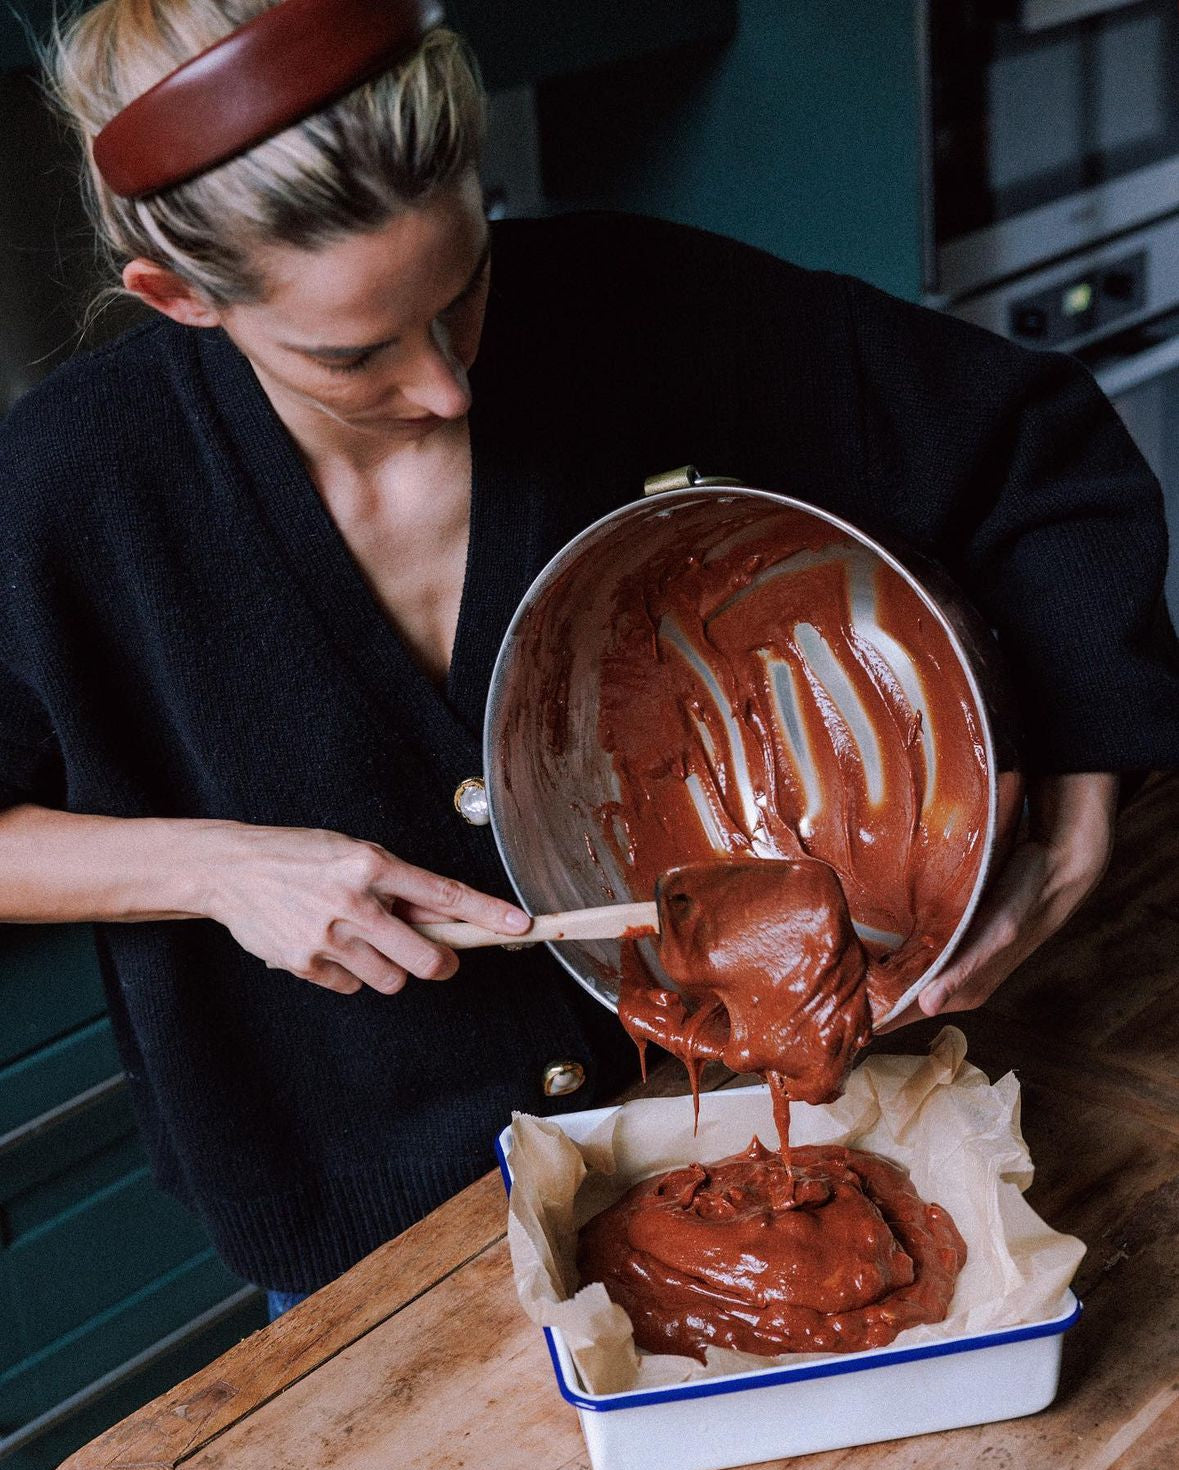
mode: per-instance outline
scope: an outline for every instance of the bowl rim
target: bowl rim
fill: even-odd
[[[586,526],[557,551],[533,579],[519,603],[504,634],[492,670],[483,725],[482,752],[483,770],[492,832],[501,862],[519,902],[531,912],[506,852],[506,838],[497,815],[493,726],[499,710],[508,661],[517,642],[519,627],[545,588],[578,556],[586,542],[621,521],[653,508],[671,508],[688,500],[753,498],[814,516],[875,553],[900,575],[931,613],[947,637],[965,675],[973,699],[984,746],[988,780],[988,809],[979,869],[969,899],[954,930],[931,964],[874,1025],[877,1030],[899,1016],[948,963],[979,906],[995,845],[998,816],[999,775],[992,722],[976,670],[960,635],[938,602],[896,554],[859,527],[828,510],[797,497],[742,484],[700,485],[671,489],[626,502]],[[548,949],[583,988],[609,1010],[617,1012],[617,1001],[612,1001],[578,971],[560,943],[545,941]]]

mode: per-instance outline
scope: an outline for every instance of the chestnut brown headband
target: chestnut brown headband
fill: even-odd
[[[94,142],[94,162],[110,190],[123,197],[141,197],[183,183],[225,162],[318,111],[407,56],[444,17],[441,0],[282,0],[178,68],[118,113],[100,132]]]

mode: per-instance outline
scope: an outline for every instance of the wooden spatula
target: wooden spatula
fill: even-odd
[[[412,926],[426,938],[457,950],[502,945],[513,947],[547,941],[619,938],[640,938],[658,933],[657,904],[653,902],[621,904],[535,916],[530,930],[522,936],[507,935],[473,924],[462,922],[418,924]]]

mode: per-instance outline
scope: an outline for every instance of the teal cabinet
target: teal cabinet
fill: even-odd
[[[55,8],[54,0],[16,0],[16,3],[0,6],[0,71],[28,65],[35,59],[37,45],[43,42],[50,32]]]
[[[51,1470],[73,1449],[216,1355],[264,1322],[262,1297],[222,1266],[199,1224],[181,1206],[155,1188],[139,1141],[110,1032],[90,929],[80,926],[0,928],[0,1467],[4,1470]]]
[[[546,77],[653,53],[696,41],[720,39],[732,30],[739,0],[594,0],[513,0],[512,4],[488,5],[485,0],[451,0],[446,6],[447,22],[467,36],[476,50],[488,88],[497,89],[524,84]],[[27,65],[34,59],[37,40],[43,41],[49,33],[55,7],[54,0],[21,0],[20,5],[0,6],[0,70]]]
[[[726,45],[697,46],[650,61],[630,62],[544,83],[539,90],[544,191],[556,208],[619,208],[650,214],[730,235],[809,267],[846,271],[914,301],[922,292],[922,99],[917,0],[741,0],[736,32]]]
[[[658,68],[667,52],[696,43],[714,44],[728,39],[734,29],[739,8],[738,0],[593,0],[513,0],[512,4],[488,5],[485,0],[450,0],[446,7],[448,22],[467,37],[478,58],[485,83],[491,91],[631,61]]]

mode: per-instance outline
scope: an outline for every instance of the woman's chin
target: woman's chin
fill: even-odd
[[[338,424],[351,428],[368,432],[378,431],[409,440],[421,438],[450,421],[434,414],[416,415],[401,414],[379,406],[363,409],[345,410],[323,403],[316,403],[319,410]]]

